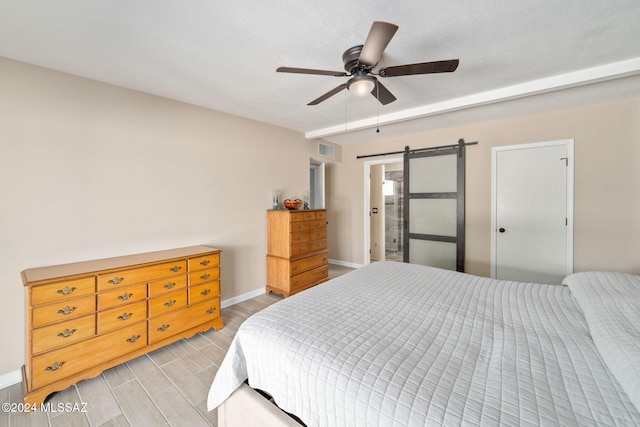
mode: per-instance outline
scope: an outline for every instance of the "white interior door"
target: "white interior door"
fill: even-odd
[[[572,271],[572,236],[573,140],[493,148],[493,234],[492,238],[493,254],[493,276],[500,279],[559,284],[565,276]]]

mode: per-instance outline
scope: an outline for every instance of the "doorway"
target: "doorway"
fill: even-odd
[[[492,221],[491,255],[492,278],[543,283],[560,284],[563,278],[573,271],[573,139],[492,148]]]
[[[325,163],[316,161],[312,159],[310,161],[310,180],[309,203],[309,207],[312,209],[321,209],[325,208]]]
[[[364,162],[364,264],[379,260],[402,261],[403,257],[402,223],[403,219],[403,158],[399,157]]]

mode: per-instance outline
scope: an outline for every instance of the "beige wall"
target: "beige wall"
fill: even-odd
[[[0,341],[4,350],[0,362],[0,378],[18,370],[23,363],[24,345],[24,298],[20,272],[27,268],[200,244],[222,248],[222,301],[258,289],[265,285],[266,209],[270,208],[272,189],[278,189],[285,196],[307,190],[309,185],[309,144],[300,133],[0,58],[0,289]]]
[[[491,162],[491,147],[573,138],[575,142],[575,185],[574,270],[603,269],[640,273],[640,98],[629,99],[514,118],[484,122],[363,144],[342,146],[342,163],[334,166],[330,178],[327,205],[334,220],[329,242],[332,258],[355,264],[363,263],[363,160],[356,160],[357,155],[403,150],[406,145],[415,148],[453,144],[460,138],[480,143],[467,149],[466,252],[466,272],[490,276]]]

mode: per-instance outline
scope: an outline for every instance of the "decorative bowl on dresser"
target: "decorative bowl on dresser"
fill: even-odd
[[[224,323],[220,315],[220,250],[205,245],[47,267],[28,269],[21,273],[26,292],[27,318],[26,362],[23,368],[24,403],[42,403],[50,393],[65,389],[81,380],[96,376],[105,370],[181,339],[212,328],[221,329]]]
[[[328,280],[328,262],[326,210],[322,209],[314,210],[267,210],[268,227],[267,280],[266,293],[273,292],[287,297]]]

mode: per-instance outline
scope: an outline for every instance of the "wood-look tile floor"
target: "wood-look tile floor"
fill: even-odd
[[[152,427],[167,426],[180,427],[217,426],[217,412],[206,410],[207,394],[212,381],[240,324],[249,316],[281,299],[278,295],[263,295],[223,309],[222,314],[225,325],[220,331],[210,330],[182,340],[113,368],[92,379],[82,381],[63,391],[51,395],[46,401],[53,409],[60,405],[73,411],[20,413],[0,412],[0,426],[18,427],[63,426],[115,426]],[[23,401],[21,383],[0,390],[0,403],[19,403]],[[330,278],[336,277],[354,269],[330,264]]]

